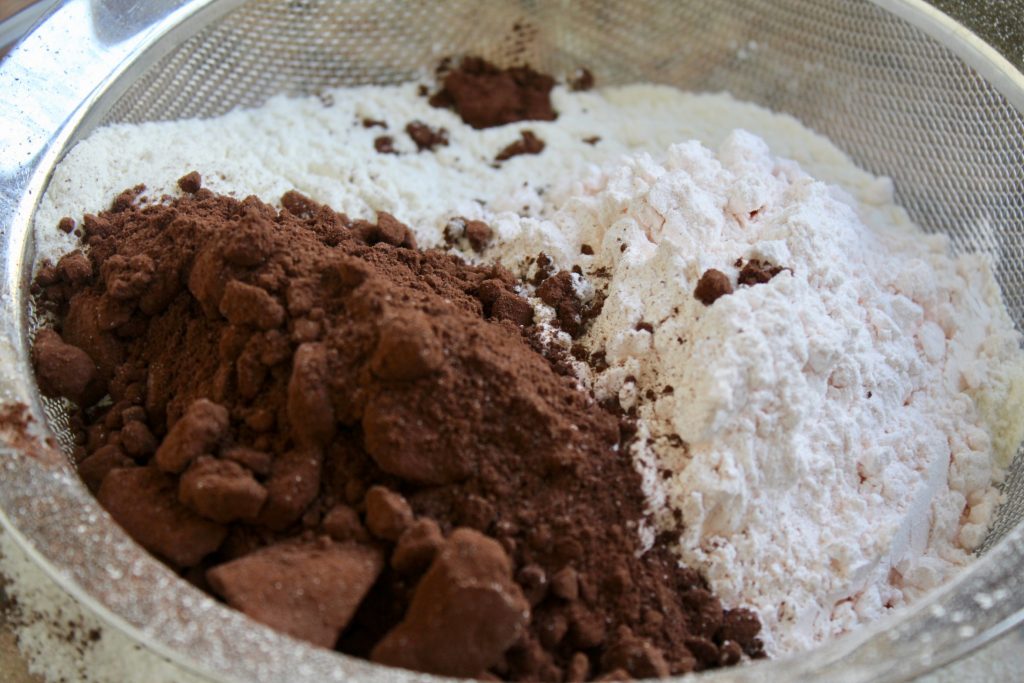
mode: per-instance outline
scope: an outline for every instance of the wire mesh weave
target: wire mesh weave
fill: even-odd
[[[104,122],[137,122],[218,115],[238,106],[256,106],[277,93],[309,95],[330,87],[408,81],[446,55],[478,54],[502,64],[526,61],[544,71],[563,75],[585,64],[603,85],[645,80],[697,91],[722,91],[791,115],[834,141],[865,169],[894,178],[899,201],[925,230],[947,232],[956,248],[990,254],[1010,313],[1020,328],[1024,312],[1024,118],[979,76],[938,42],[870,2],[835,0],[706,0],[687,2],[564,0],[397,2],[393,0],[252,0],[183,43],[146,71],[111,109]],[[1024,515],[1024,460],[1019,453],[1006,485],[1007,499],[988,541],[994,541]]]

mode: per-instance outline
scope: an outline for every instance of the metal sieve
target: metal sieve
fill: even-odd
[[[41,400],[29,370],[27,342],[33,323],[28,300],[33,210],[55,164],[71,146],[100,124],[219,115],[235,107],[258,105],[274,94],[311,95],[331,86],[406,82],[447,54],[478,54],[503,64],[526,61],[544,71],[562,75],[586,65],[603,85],[650,80],[697,91],[729,91],[736,96],[790,114],[831,139],[868,170],[893,177],[901,205],[927,230],[946,232],[958,250],[980,250],[992,256],[1007,305],[1019,327],[1024,313],[1024,77],[984,42],[920,0],[710,0],[686,2],[561,0],[399,2],[366,0],[151,0],[69,0],[0,64],[0,220],[3,254],[0,263],[0,403],[0,522],[55,581],[111,624],[184,667],[215,680],[275,681],[435,680],[430,676],[383,668],[292,640],[214,602],[141,550],[110,519],[76,478],[59,447],[67,421],[58,404]],[[1024,525],[1024,456],[1019,454],[1006,485],[1007,501],[977,563],[952,584],[898,615],[798,657],[705,675],[708,681],[802,680],[903,680],[948,663],[1005,634],[1024,620]],[[1005,3],[1007,15],[1024,16],[1020,1]],[[26,430],[9,428],[20,414],[33,420]]]

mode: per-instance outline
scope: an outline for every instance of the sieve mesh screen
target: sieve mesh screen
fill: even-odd
[[[949,234],[955,249],[989,254],[1011,315],[1020,328],[1024,312],[1024,118],[980,76],[933,38],[866,0],[705,0],[701,2],[523,0],[505,3],[456,0],[414,4],[392,0],[252,0],[185,41],[143,73],[110,110],[103,122],[138,122],[219,115],[237,107],[254,107],[276,94],[310,95],[331,87],[407,81],[448,55],[477,54],[502,64],[525,61],[543,71],[565,75],[581,65],[590,68],[602,85],[647,80],[697,91],[728,91],[737,97],[790,114],[833,141],[865,169],[894,178],[898,200],[924,229]],[[990,545],[1024,516],[1024,459],[1019,453],[1005,486],[1007,500],[989,537]],[[47,409],[54,417],[61,409],[51,402]]]

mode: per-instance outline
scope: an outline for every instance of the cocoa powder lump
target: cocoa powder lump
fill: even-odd
[[[525,120],[555,121],[557,115],[551,103],[550,94],[556,82],[550,75],[538,73],[528,66],[517,66],[501,68],[479,57],[463,57],[456,66],[444,75],[441,89],[429,99],[430,104],[436,107],[453,109],[466,124],[478,129],[492,127]]]
[[[240,201],[203,190],[191,176],[188,195],[156,204],[120,203],[83,223],[85,249],[38,281],[39,301],[56,319],[54,330],[38,335],[33,357],[42,388],[79,403],[73,421],[81,474],[107,510],[137,541],[200,586],[262,623],[321,645],[384,663],[445,675],[552,681],[609,675],[639,677],[713,668],[760,654],[757,619],[746,610],[724,610],[696,572],[682,567],[661,543],[642,553],[638,531],[645,503],[618,415],[597,404],[534,349],[531,306],[517,293],[518,280],[499,266],[471,266],[444,252],[417,250],[409,228],[383,212],[375,222],[353,220],[294,192],[283,197],[280,211],[252,197]],[[544,290],[550,298],[563,291],[557,278]]]

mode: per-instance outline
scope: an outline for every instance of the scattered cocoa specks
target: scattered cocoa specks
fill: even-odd
[[[388,135],[382,135],[374,139],[374,146],[377,152],[383,154],[398,154],[397,150],[394,147],[394,138]]]
[[[448,132],[443,128],[433,128],[422,122],[418,121],[414,121],[407,124],[405,128],[406,132],[416,145],[418,151],[432,151],[439,146],[446,146],[449,144],[448,137]]]
[[[758,284],[765,284],[785,269],[784,267],[776,266],[764,261],[756,259],[752,259],[744,263],[741,259],[737,259],[735,266],[740,268],[737,280],[737,284],[741,286],[752,286]]]
[[[527,66],[516,66],[503,69],[479,57],[464,57],[453,70],[447,65],[438,68],[443,75],[442,88],[430,98],[430,104],[436,107],[454,109],[465,123],[475,128],[486,128],[526,120],[555,120],[557,116],[550,101],[550,94],[556,82],[551,76],[539,73]]]
[[[519,155],[534,154],[539,154],[544,150],[545,146],[544,141],[538,138],[532,131],[525,130],[520,133],[520,139],[508,145],[499,152],[495,159],[498,163]]]
[[[570,90],[575,91],[587,91],[592,89],[595,83],[595,79],[591,71],[586,68],[582,67],[577,69],[568,82]]]
[[[88,355],[95,373],[61,377],[61,345],[34,353],[37,374],[81,403],[76,435],[100,500],[137,541],[251,617],[312,642],[378,661],[449,675],[559,681],[580,673],[640,676],[716,667],[722,658],[710,646],[693,653],[684,643],[715,643],[720,622],[749,657],[760,649],[746,616],[729,617],[698,576],[662,547],[638,554],[639,539],[630,529],[644,514],[644,497],[627,449],[615,449],[630,432],[626,416],[601,408],[532,346],[533,307],[516,290],[522,284],[498,265],[472,266],[441,251],[417,251],[409,227],[382,211],[375,222],[352,220],[295,193],[283,198],[280,212],[252,197],[242,201],[201,190],[145,208],[132,204],[88,218],[90,246],[37,280],[40,305],[59,321],[59,343]],[[538,296],[558,311],[560,325],[578,334],[601,301],[580,302],[570,271],[555,272],[551,258],[537,255]],[[459,238],[483,247],[490,227],[463,220]],[[481,608],[464,612],[467,586],[496,591]],[[315,610],[294,605],[292,591],[315,596]],[[432,628],[446,614],[451,627]]]

